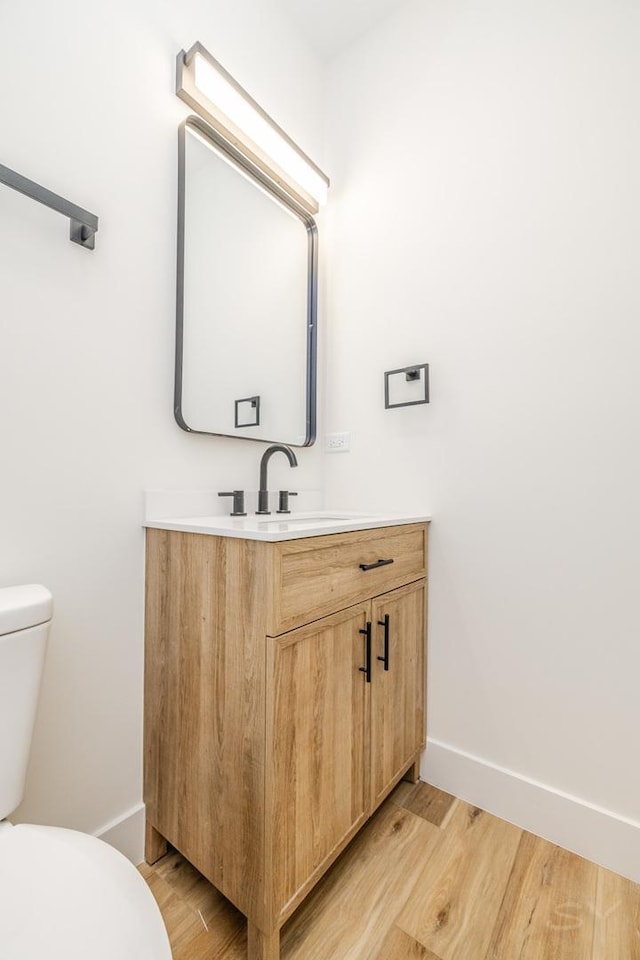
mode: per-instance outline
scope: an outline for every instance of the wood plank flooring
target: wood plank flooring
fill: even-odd
[[[640,886],[629,881],[426,784],[400,784],[282,929],[281,960],[640,960]],[[162,910],[176,960],[247,960],[246,925],[243,916],[175,851],[154,865],[139,867]]]

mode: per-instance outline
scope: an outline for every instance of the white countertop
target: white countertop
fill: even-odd
[[[294,513],[279,516],[275,512],[267,516],[249,515],[243,518],[216,515],[212,516],[187,517],[146,520],[143,525],[149,528],[189,532],[209,535],[265,541],[279,541],[406,524],[428,522],[431,517],[422,515],[390,514],[371,515],[329,510],[309,513]]]

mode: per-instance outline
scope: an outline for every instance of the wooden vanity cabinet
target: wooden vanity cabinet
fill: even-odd
[[[153,529],[147,530],[147,572],[145,686],[145,797],[147,821],[147,861],[154,862],[170,842],[249,918],[249,960],[278,960],[280,927],[399,779],[416,764],[425,741],[425,685],[427,525],[414,524],[274,543]]]

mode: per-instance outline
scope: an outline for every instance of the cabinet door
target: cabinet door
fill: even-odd
[[[372,604],[373,665],[371,691],[371,810],[376,807],[400,773],[425,743],[425,660],[426,638],[426,586],[423,580],[391,592],[375,599]]]
[[[365,665],[365,628],[369,605],[360,604],[268,641],[267,680],[267,819],[271,833],[267,861],[271,866],[272,915],[278,916],[314,874],[318,875],[367,815],[364,785],[365,733],[369,686],[360,667]]]

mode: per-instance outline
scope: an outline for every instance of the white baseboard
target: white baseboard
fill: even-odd
[[[144,803],[140,803],[124,814],[98,830],[95,835],[120,851],[136,866],[144,860],[145,809]]]
[[[555,843],[640,884],[640,822],[632,820],[440,742],[429,739],[427,750],[422,759],[420,773],[423,780],[543,838]],[[145,807],[142,802],[94,834],[120,850],[135,866],[144,860]]]
[[[429,740],[421,765],[421,778],[437,787],[543,838],[551,841],[640,884],[640,822],[629,819],[479,758],[437,741]]]

